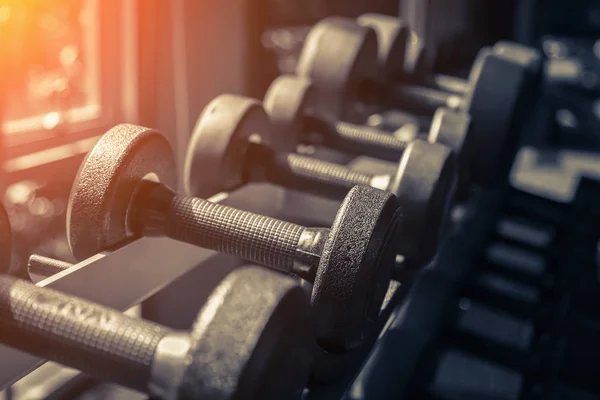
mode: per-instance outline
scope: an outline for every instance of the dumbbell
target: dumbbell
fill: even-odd
[[[399,219],[397,202],[394,194],[366,186],[355,186],[346,196],[330,229],[310,228],[184,195],[177,195],[170,188],[175,184],[174,159],[168,140],[158,132],[144,127],[124,124],[113,128],[103,135],[81,165],[73,185],[67,208],[67,233],[70,247],[75,257],[81,260],[132,237],[163,236],[240,257],[245,260],[290,273],[295,273],[313,283],[312,299],[317,337],[322,347],[331,352],[341,352],[359,345],[365,331],[377,317],[390,280],[396,256],[392,242]],[[221,173],[222,167],[236,171],[235,165],[213,164],[207,163],[207,173]],[[207,146],[217,153],[224,141],[213,141]]]
[[[263,104],[276,134],[272,135],[272,140],[276,149],[292,151],[302,142],[314,144],[319,143],[338,150],[358,155],[365,155],[389,161],[398,162],[409,145],[417,138],[448,146],[452,149],[459,163],[459,174],[465,183],[471,174],[471,158],[486,156],[475,152],[472,145],[474,132],[470,129],[470,117],[467,113],[459,112],[446,108],[440,108],[434,114],[428,135],[408,135],[407,139],[400,139],[395,136],[370,127],[340,121],[331,122],[315,113],[316,93],[313,83],[307,78],[289,75],[281,75],[273,81],[266,92]],[[420,168],[425,168],[426,161],[422,161]],[[315,140],[315,133],[320,137]],[[433,150],[435,146],[427,146]]]
[[[404,98],[405,86],[392,82],[384,75],[380,77],[377,35],[372,28],[360,25],[353,20],[339,17],[329,17],[316,24],[308,35],[298,63],[297,74],[311,79],[318,91],[316,109],[326,117],[343,119],[354,118],[348,110],[361,99],[365,102],[376,102],[384,107]],[[536,50],[519,45],[499,42],[494,49],[484,48],[479,53],[470,74],[471,88],[461,100],[458,109],[470,114],[474,131],[474,149],[488,156],[479,158],[473,169],[478,181],[493,182],[500,174],[498,166],[508,153],[512,155],[517,141],[515,125],[519,124],[526,107],[525,101],[532,99],[541,68],[541,58]],[[448,106],[443,102],[436,102],[434,106]],[[411,102],[418,101],[412,95]]]
[[[314,346],[310,308],[305,294],[294,280],[263,268],[240,268],[228,275],[214,291],[198,315],[190,332],[176,331],[55,290],[35,286],[29,282],[6,276],[0,276],[0,342],[42,358],[51,360],[79,370],[91,376],[150,394],[152,398],[169,399],[229,399],[300,398],[308,379]]]
[[[407,260],[403,266],[421,266],[434,255],[455,182],[455,159],[450,147],[418,140],[407,145],[406,149],[397,160],[398,166],[395,174],[379,175],[357,172],[346,166],[290,152],[278,152],[279,147],[287,149],[294,148],[297,141],[299,128],[289,123],[287,131],[274,131],[268,116],[258,100],[239,95],[221,95],[209,103],[199,117],[189,142],[184,168],[184,184],[186,193],[193,196],[205,197],[252,182],[269,182],[292,189],[340,200],[356,185],[367,185],[393,193],[397,199],[402,220],[394,249]],[[290,112],[298,114],[302,106],[293,100],[291,106],[281,105]]]

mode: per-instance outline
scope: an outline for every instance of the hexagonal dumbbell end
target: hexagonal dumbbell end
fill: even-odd
[[[291,279],[260,268],[242,268],[231,273],[215,290],[199,314],[190,333],[178,332],[54,290],[34,286],[30,283],[5,276],[0,279],[0,342],[35,355],[64,364],[100,379],[109,381],[150,394],[154,398],[174,399],[299,398],[308,378],[310,363],[314,348],[310,311],[304,291]]]

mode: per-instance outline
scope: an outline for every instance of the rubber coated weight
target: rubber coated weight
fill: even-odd
[[[441,234],[445,226],[450,204],[452,200],[456,182],[455,165],[456,161],[451,149],[445,145],[417,140],[410,144],[403,155],[396,174],[397,179],[390,183],[390,188],[397,196],[400,208],[403,212],[402,231],[398,239],[399,246],[398,253],[405,256],[407,267],[421,266],[430,260],[435,255]]]
[[[475,152],[476,149],[473,144],[475,135],[472,128],[470,114],[446,108],[438,108],[433,116],[427,139],[430,143],[440,143],[452,148],[460,164],[460,175],[470,174],[471,160],[468,158],[485,157],[484,153]]]
[[[306,131],[303,121],[304,116],[311,113],[316,108],[316,95],[314,87],[312,83],[309,79],[301,77],[285,75],[280,75],[270,85],[264,97],[263,106],[271,122],[274,133],[271,142],[280,151],[285,151],[292,152],[296,150],[298,144],[302,142],[303,135]]]
[[[377,320],[392,274],[392,268],[384,267],[395,264],[396,246],[389,245],[394,241],[396,223],[389,221],[398,221],[398,206],[393,195],[382,191],[374,193],[364,187],[356,186],[345,198],[333,223],[322,253],[322,261],[328,268],[319,268],[313,287],[312,302],[315,315],[317,336],[327,341],[328,335],[333,340],[341,335],[352,326],[362,326],[363,329],[354,329],[358,336],[349,339],[352,343],[348,343],[346,347],[353,347],[361,343],[366,330],[363,324]],[[335,350],[335,341],[327,348]]]
[[[67,207],[67,237],[74,256],[81,260],[121,243],[129,235],[127,222],[130,202],[141,180],[145,178],[155,180],[172,187],[176,182],[174,157],[167,139],[159,133],[135,125],[123,124],[111,129],[103,136],[89,153],[81,165],[74,182]]]
[[[10,273],[11,262],[12,256],[12,231],[9,217],[4,206],[0,204],[0,266],[2,275],[6,275]]]
[[[357,18],[358,25],[369,27],[376,31],[378,44],[378,60],[380,73],[388,77],[392,78],[405,71],[406,55],[409,50],[409,43],[412,39],[412,33],[407,24],[399,18],[387,15],[370,13],[364,14]]]
[[[343,153],[369,156],[395,162],[400,158],[407,144],[415,138],[415,125],[403,126],[392,135],[388,132],[379,130],[369,126],[324,118],[316,113],[316,109],[312,107],[316,93],[312,84],[308,78],[291,75],[280,75],[271,83],[264,99],[264,107],[272,123],[274,133],[272,142],[277,150],[296,149],[297,144],[306,143],[313,145],[330,147]],[[283,141],[282,147],[277,145]]]
[[[189,352],[190,359],[179,389],[179,397],[193,399],[205,398],[209,399],[242,398],[254,399],[281,398],[300,398],[308,379],[312,353],[315,345],[312,316],[305,292],[294,280],[277,273],[256,267],[244,267],[233,272],[216,288],[196,319],[191,332],[192,345]]]
[[[318,22],[308,34],[299,59],[296,72],[300,76],[309,77],[317,89],[317,106],[319,113],[329,118],[351,120],[357,115],[346,106],[355,104],[361,90],[360,86],[365,77],[374,79],[378,73],[377,62],[372,62],[378,58],[378,44],[376,35],[373,29],[360,26],[340,17],[328,17]]]
[[[201,197],[207,197],[228,189],[240,186],[243,182],[243,167],[250,137],[255,134],[254,140],[259,140],[266,145],[270,144],[272,135],[260,135],[270,123],[259,102],[252,99],[234,95],[223,95],[218,97],[219,101],[212,100],[199,116],[189,141],[186,159],[184,166],[184,176],[194,176],[198,179],[184,179],[184,189],[186,193]]]
[[[339,237],[336,230],[341,229],[355,233],[350,237],[343,238],[349,241],[344,247],[360,249],[355,260],[368,260],[367,256],[361,253],[362,249],[373,249],[365,243],[381,243],[381,252],[389,246],[388,242],[398,223],[398,216],[378,220],[376,225],[333,226],[332,229],[311,228],[218,204],[199,198],[177,194],[163,184],[142,179],[144,174],[135,175],[137,182],[128,182],[128,188],[138,188],[119,193],[130,197],[129,199],[119,199],[117,211],[130,217],[118,219],[123,225],[104,225],[96,233],[118,241],[142,236],[165,236],[197,246],[227,253],[286,273],[295,273],[314,282],[316,276],[332,276],[327,270],[347,261],[325,256],[322,249],[327,247],[327,241]],[[388,259],[374,265],[366,263],[359,268],[345,269],[338,278],[337,295],[344,301],[336,310],[348,310],[351,306],[359,310],[333,315],[327,310],[317,314],[316,326],[323,328],[318,331],[318,342],[337,350],[354,346],[367,327],[368,321],[360,318],[364,313],[365,306],[356,306],[361,300],[371,305],[380,299],[364,298],[365,293],[375,293],[373,288],[390,283],[352,278],[353,274],[366,275],[365,268],[372,268],[368,276],[387,276],[393,268],[394,262],[387,263]],[[112,156],[118,160],[127,160],[129,164],[136,164],[136,156],[142,155],[149,158],[159,165],[159,156],[172,155],[167,139],[158,140],[160,133],[143,127],[134,129],[126,125],[112,129],[97,144],[101,148],[110,146],[113,141],[125,154],[115,155],[114,152],[105,152],[105,158],[101,157],[102,152],[95,148],[91,152],[95,157],[87,157],[72,190],[77,194],[83,191],[76,186],[95,168],[85,163],[110,164]],[[369,213],[364,216],[371,222],[371,217],[379,214],[387,215],[388,206],[395,210],[397,206],[395,195],[371,187],[354,187],[347,195],[360,191],[366,195],[359,197],[368,204],[361,206],[361,211],[368,207]],[[102,197],[94,197],[94,191],[86,196],[72,195],[69,210],[83,210],[88,206],[94,210],[94,219],[109,219],[115,212],[108,207],[99,208],[95,204],[104,204]],[[70,241],[78,244],[77,252],[83,259],[104,250],[98,246],[108,241],[102,236],[95,241]],[[114,174],[114,168],[107,166],[107,176],[99,177],[106,187],[112,187],[123,178]],[[355,202],[339,210],[337,219],[354,212]],[[85,220],[87,215],[68,215],[68,220],[71,224],[81,224],[75,217]],[[115,193],[104,190],[95,192],[95,196],[112,195]],[[246,114],[245,111],[235,113],[243,121]],[[326,332],[323,327],[334,326],[336,331]],[[325,323],[318,318],[333,318],[335,320]],[[246,104],[244,110],[252,109],[252,102]],[[150,143],[153,146],[144,149],[144,143]],[[388,200],[384,203],[377,200],[383,197]],[[151,138],[155,141],[145,142],[144,139]],[[212,109],[218,114],[219,106]],[[120,129],[130,133],[122,135]],[[219,145],[223,149],[228,147],[221,143]],[[157,142],[162,148],[155,148]],[[231,117],[234,114],[223,112]],[[218,116],[209,114],[212,119]]]
[[[471,90],[465,94],[462,110],[470,113],[476,134],[474,136],[474,149],[482,156],[473,158],[472,174],[475,181],[486,183],[492,183],[498,178],[499,170],[499,165],[510,149],[514,148],[519,130],[515,123],[518,110],[529,73],[525,65],[517,64],[512,60],[497,54],[490,48],[483,48],[479,53],[470,73]]]

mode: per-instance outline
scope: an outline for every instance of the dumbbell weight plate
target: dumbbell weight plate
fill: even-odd
[[[312,302],[316,321],[316,332],[319,337],[338,337],[350,327],[359,327],[363,329],[354,329],[360,336],[355,338],[357,343],[361,342],[365,333],[365,328],[362,323],[365,317],[370,321],[376,321],[391,278],[397,247],[394,241],[400,216],[395,196],[388,192],[369,190],[365,187],[357,186],[349,194],[342,203],[332,226],[321,256],[321,265],[327,265],[327,268],[319,268],[313,286]]]
[[[306,130],[303,123],[303,116],[312,112],[316,106],[316,94],[315,89],[312,83],[309,79],[295,76],[293,78],[284,75],[277,78],[273,81],[264,97],[263,106],[272,124],[272,129],[275,131],[271,141],[277,150],[283,152],[295,152],[298,144],[302,142],[301,138]]]
[[[197,197],[207,197],[222,191],[240,186],[243,182],[243,168],[249,139],[253,134],[259,140],[267,145],[271,145],[271,136],[263,134],[271,127],[269,119],[263,111],[260,102],[256,100],[233,95],[221,95],[218,101],[212,101],[199,116],[189,143],[184,170],[184,177],[193,177],[193,179],[184,179],[184,188],[187,193]],[[224,103],[236,105],[229,107],[218,107]]]
[[[374,78],[378,75],[377,63],[372,61],[378,59],[378,47],[376,34],[372,29],[353,24],[340,17],[329,17],[322,20],[312,28],[305,42],[297,67],[297,75],[310,77],[318,91],[317,107],[320,113],[325,117],[353,122],[357,117],[353,111],[346,109],[346,105],[354,105],[360,89],[360,85],[365,77]],[[338,98],[350,99],[346,101],[339,101]],[[356,32],[349,36],[348,32]],[[341,94],[340,88],[344,89]]]
[[[390,185],[390,190],[396,193],[401,208],[404,212],[402,226],[404,231],[401,235],[400,246],[398,253],[403,255],[415,265],[420,266],[429,261],[435,253],[453,195],[456,179],[455,157],[451,149],[447,146],[437,143],[430,143],[420,140],[415,140],[407,148],[403,156],[394,180]]]
[[[493,183],[494,178],[498,177],[499,164],[507,149],[514,147],[519,130],[515,116],[523,113],[518,108],[523,93],[530,69],[529,60],[524,60],[519,64],[515,63],[515,57],[505,57],[489,48],[485,48],[480,51],[472,68],[469,79],[472,88],[466,94],[461,108],[471,114],[473,127],[477,132],[474,138],[474,149],[483,156],[474,158],[472,171],[475,179],[480,182]]]
[[[193,347],[189,352],[194,358],[185,372],[179,394],[191,399],[250,398],[300,398],[302,390],[307,381],[312,354],[316,347],[312,330],[312,319],[304,291],[291,279],[287,279],[275,272],[256,267],[243,267],[227,277],[215,290],[202,310],[203,318],[198,318],[191,331]],[[259,293],[254,288],[262,288]],[[296,390],[290,394],[290,389]]]
[[[164,136],[155,131],[134,125],[122,124],[111,129],[102,137],[83,162],[76,176],[70,196],[67,209],[67,237],[73,254],[77,259],[82,260],[120,243],[128,236],[127,227],[128,212],[131,201],[140,181],[144,178],[158,180],[168,186],[174,187],[176,183],[174,158],[167,140]]]
[[[403,20],[396,17],[386,15],[369,13],[364,14],[357,18],[358,25],[369,27],[375,30],[377,34],[379,49],[378,57],[380,72],[388,77],[395,77],[404,72],[405,68],[407,51],[409,51],[409,44],[412,38],[412,33],[408,26]]]

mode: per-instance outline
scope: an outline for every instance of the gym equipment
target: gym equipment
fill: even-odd
[[[308,380],[313,342],[310,311],[304,291],[291,279],[261,268],[242,268],[231,273],[216,289],[199,314],[190,333],[177,332],[156,324],[125,315],[115,310],[50,289],[37,287],[27,282],[6,276],[0,277],[0,341],[13,347],[75,368],[92,376],[148,393],[154,398],[177,399],[219,398],[299,398]]]
[[[359,25],[374,29],[377,35],[378,43],[378,60],[381,73],[385,76],[398,79],[429,88],[445,92],[449,95],[453,94],[462,95],[469,91],[470,85],[468,80],[457,77],[441,74],[424,74],[425,54],[425,48],[418,36],[403,19],[388,15],[373,13],[367,13],[359,16],[356,20]]]
[[[298,128],[287,124],[288,130],[273,131],[270,121],[258,100],[236,95],[221,95],[208,104],[199,117],[189,142],[184,171],[184,183],[187,194],[194,196],[203,196],[233,189],[238,186],[252,182],[270,182],[289,188],[341,200],[356,185],[367,185],[393,193],[397,198],[402,219],[395,248],[407,261],[406,265],[421,266],[433,256],[437,247],[439,234],[447,213],[447,206],[452,196],[455,179],[455,160],[451,150],[445,146],[417,140],[409,144],[398,163],[397,172],[392,175],[377,175],[356,172],[345,166],[293,153],[278,152],[278,142],[288,142],[283,148],[293,148]],[[216,167],[216,172],[207,173],[209,166]]]
[[[177,195],[168,187],[173,185],[174,160],[168,140],[160,133],[141,126],[123,124],[112,128],[100,139],[81,165],[74,183],[67,210],[67,234],[73,254],[79,259],[98,253],[131,237],[165,236],[202,247],[219,251],[289,273],[295,273],[313,283],[312,303],[315,313],[317,338],[323,347],[335,353],[358,346],[370,320],[375,320],[388,287],[395,260],[395,249],[391,244],[398,223],[397,202],[393,194],[366,186],[355,186],[345,198],[330,229],[306,227],[188,196]],[[208,164],[208,170],[229,168],[233,166]]]
[[[466,113],[440,107],[434,114],[428,134],[415,136],[410,133],[406,139],[398,139],[399,134],[391,135],[378,129],[345,122],[331,122],[315,113],[316,91],[310,80],[304,77],[282,75],[273,81],[265,95],[264,107],[276,132],[271,136],[276,149],[294,151],[299,143],[321,144],[345,152],[398,162],[409,145],[418,137],[433,143],[439,143],[450,147],[454,152],[461,167],[459,174],[465,177],[472,175],[469,170],[473,163],[470,158],[485,157],[482,153],[476,152],[472,145],[474,132],[470,128],[470,116]]]
[[[447,104],[443,102],[434,102],[435,107],[450,105],[470,114],[474,131],[474,148],[488,156],[478,159],[473,169],[478,181],[492,183],[505,172],[498,166],[507,154],[513,154],[517,139],[515,126],[519,124],[526,107],[534,101],[541,68],[541,58],[538,52],[527,47],[500,41],[493,49],[485,48],[480,51],[471,72],[471,88],[458,104]],[[402,93],[411,92],[410,104],[418,98],[427,98],[436,96],[412,96],[412,89],[397,85],[390,85],[388,77],[379,75],[378,55],[379,50],[376,32],[371,28],[359,25],[353,20],[340,17],[329,17],[316,24],[307,37],[298,65],[297,74],[311,79],[317,89],[316,110],[327,117],[348,120],[356,119],[351,109],[361,98],[364,103],[374,102],[388,108],[393,108],[395,101],[407,97]]]

